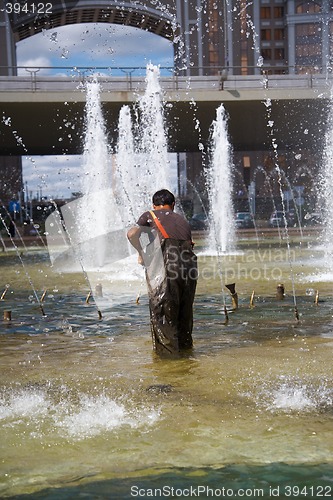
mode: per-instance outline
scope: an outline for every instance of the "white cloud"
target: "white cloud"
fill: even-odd
[[[39,57],[27,59],[25,60],[24,65],[27,68],[33,69],[34,68],[38,69],[39,71],[38,70],[39,75],[44,74],[48,72],[48,70],[42,70],[39,68],[44,67],[50,67],[51,65],[51,61],[45,57],[41,56],[39,56]],[[27,69],[23,68],[18,68],[18,75],[27,76],[28,74]]]
[[[83,159],[81,155],[63,155],[55,156],[48,156],[26,157],[22,159],[24,183],[30,197],[39,199],[40,195],[49,198],[62,198],[66,199],[71,197],[72,193],[82,191]],[[169,154],[170,168],[170,179],[173,191],[177,190],[177,161],[176,154]]]
[[[134,66],[145,66],[149,62],[163,66],[173,66],[173,48],[171,42],[151,33],[136,28],[114,25],[94,23],[96,24],[89,24],[70,25],[51,30],[46,30],[17,44],[17,51],[18,65],[26,65],[33,61],[39,60],[47,62],[46,66]]]
[[[81,183],[80,179],[82,175],[82,156],[78,155],[64,156],[43,156],[24,158],[22,159],[23,169],[23,175],[25,186],[30,196],[37,198],[41,195],[50,198],[69,198],[73,192],[81,191]]]

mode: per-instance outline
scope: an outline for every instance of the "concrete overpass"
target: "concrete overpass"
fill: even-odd
[[[173,152],[197,152],[200,141],[206,148],[208,143],[210,126],[215,117],[217,108],[222,102],[229,116],[230,141],[234,150],[255,150],[272,149],[272,136],[280,149],[296,151],[300,149],[321,150],[330,107],[332,75],[329,79],[322,75],[271,75],[264,78],[260,75],[244,76],[229,76],[225,80],[225,75],[208,77],[160,77],[164,94],[166,122],[168,131],[169,150]],[[0,155],[22,155],[81,154],[83,149],[85,93],[83,75],[71,77],[38,76],[37,68],[27,76],[0,76],[0,106],[1,112],[0,135]],[[113,147],[116,143],[119,111],[124,104],[133,104],[145,89],[144,77],[112,77],[100,76],[102,91],[101,96],[110,143]],[[275,124],[269,126],[269,120]]]

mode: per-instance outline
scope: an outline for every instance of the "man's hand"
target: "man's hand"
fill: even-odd
[[[134,227],[133,227],[128,231],[127,236],[130,242],[133,246],[138,252],[139,253],[138,258],[138,263],[142,266],[144,266],[144,260],[141,253],[142,252],[142,248],[140,242],[140,237],[142,230],[140,227],[136,226]]]

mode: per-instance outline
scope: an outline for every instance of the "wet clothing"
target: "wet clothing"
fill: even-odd
[[[171,211],[162,209],[153,211],[167,233],[168,237],[164,237],[150,212],[143,213],[137,222],[139,226],[152,228],[155,233],[155,246],[157,240],[159,249],[163,253],[160,260],[152,258],[146,266],[146,276],[148,288],[151,329],[154,349],[159,354],[176,354],[182,350],[192,347],[193,311],[193,304],[197,279],[197,259],[192,249],[191,230],[187,221],[181,216]],[[159,268],[159,272],[151,272],[157,262],[158,267],[164,267],[163,272]]]
[[[181,240],[186,241],[191,241],[191,230],[188,222],[180,215],[170,210],[162,209],[158,210],[152,211],[156,216],[168,234],[169,238]],[[141,215],[137,222],[138,226],[145,226],[152,227],[158,230],[154,222],[153,217],[151,211],[147,211]]]

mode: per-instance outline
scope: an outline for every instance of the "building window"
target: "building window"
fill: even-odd
[[[274,7],[274,16],[275,20],[277,18],[283,18],[284,16],[284,8],[282,7]]]
[[[247,25],[247,18],[248,12],[247,14],[248,5],[247,0],[240,0],[240,26],[241,30],[240,51],[241,74],[244,75],[248,74],[248,66],[249,62],[248,55],[249,57],[248,50],[248,45],[247,34],[248,30]]]
[[[319,3],[312,1],[306,1],[308,2],[303,2],[296,7],[296,13],[299,14],[313,13],[317,13],[321,12],[321,6]]]
[[[317,24],[313,23],[310,23],[306,24],[300,24],[296,26],[296,33],[297,37],[303,37],[307,39],[308,37],[312,37],[317,35],[319,31],[319,27]]]
[[[272,53],[271,49],[262,49],[261,52],[261,54],[264,60],[271,60],[272,58]]]
[[[261,7],[260,13],[261,19],[270,19],[271,17],[271,8],[269,7]]]
[[[297,46],[296,49],[296,55],[300,57],[310,57],[317,56],[322,53],[321,52],[321,45],[319,44],[315,45],[311,44],[313,45],[305,45]]]
[[[250,158],[249,156],[243,156],[243,167],[246,168],[250,168],[251,165]]]
[[[261,32],[261,40],[264,41],[270,41],[271,39],[271,30],[269,29],[262,29]]]
[[[282,48],[277,48],[276,50],[275,48],[274,54],[275,60],[284,60],[284,49]]]
[[[304,72],[308,71],[315,72],[319,71],[322,63],[322,38],[321,23],[308,23],[306,24],[300,24],[296,25],[296,44],[295,48],[296,58],[296,65],[298,68],[298,72]]]
[[[284,29],[274,29],[274,40],[284,40]]]

